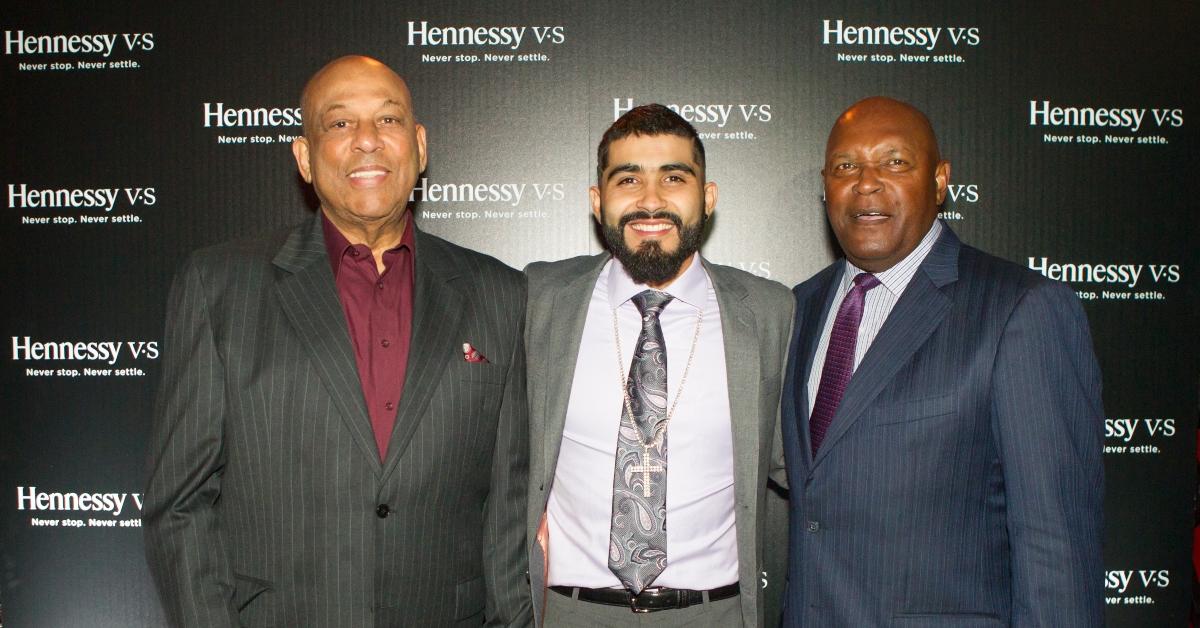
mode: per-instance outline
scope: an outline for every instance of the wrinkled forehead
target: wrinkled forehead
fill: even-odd
[[[396,106],[411,119],[413,109],[411,99],[407,86],[401,78],[382,64],[343,63],[327,66],[311,78],[302,93],[301,104],[306,135],[311,139],[316,129],[317,121],[333,109],[341,107],[358,109],[364,107],[375,111],[386,106]]]
[[[310,110],[321,110],[334,103],[351,100],[366,100],[393,101],[406,109],[411,110],[411,97],[406,84],[399,76],[381,64],[347,63],[324,68],[313,77],[306,86],[302,95],[302,105]]]
[[[826,148],[826,159],[839,155],[855,155],[865,153],[881,153],[904,152],[937,156],[936,141],[928,121],[921,115],[901,107],[874,108],[852,109],[841,115],[831,131]]]

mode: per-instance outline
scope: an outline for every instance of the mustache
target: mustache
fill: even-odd
[[[666,219],[672,222],[677,229],[683,230],[683,220],[677,213],[667,211],[653,212],[642,210],[624,215],[620,218],[617,227],[622,230],[630,222],[637,220]]]

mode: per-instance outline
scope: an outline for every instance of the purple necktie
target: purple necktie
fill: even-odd
[[[861,273],[853,279],[854,285],[841,304],[832,329],[816,398],[810,418],[811,450],[815,457],[834,416],[854,369],[854,361],[858,331],[863,313],[865,294],[881,282],[871,273]]]

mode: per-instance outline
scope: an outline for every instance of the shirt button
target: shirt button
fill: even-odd
[[[808,521],[806,528],[808,532],[813,533],[819,531],[820,527],[819,522],[815,521]]]
[[[381,346],[385,348],[386,348],[390,346],[390,341],[387,339],[382,339],[381,342]]]
[[[394,409],[394,404],[389,401],[384,404],[385,405],[385,409],[390,411]]]
[[[376,509],[376,513],[379,518],[386,518],[390,513],[390,507],[386,504],[379,504]]]
[[[353,257],[357,257],[359,256],[359,252],[357,249],[351,248],[350,251],[350,255]]]
[[[376,285],[377,285],[377,288],[382,290],[384,288],[384,284],[383,280],[379,280]]]

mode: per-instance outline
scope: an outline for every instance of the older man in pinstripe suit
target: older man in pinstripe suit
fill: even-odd
[[[935,216],[949,184],[950,164],[941,159],[929,120],[912,106],[885,98],[870,98],[854,105],[839,118],[829,138],[823,170],[828,218],[846,257],[794,289],[798,307],[783,396],[782,426],[791,492],[789,573],[785,626],[1055,626],[1095,626],[1103,624],[1101,547],[1103,486],[1101,382],[1084,313],[1070,288],[961,243]]]
[[[522,520],[527,470],[528,436],[522,337],[525,290],[523,276],[497,261],[423,233],[414,226],[406,201],[426,161],[425,129],[416,123],[405,82],[382,63],[365,57],[345,57],[328,64],[309,81],[302,96],[305,135],[292,146],[300,173],[314,188],[322,206],[313,221],[271,236],[221,245],[193,253],[176,280],[169,302],[164,373],[151,442],[146,508],[147,556],[171,624],[182,626],[438,626],[519,625],[530,621]]]

